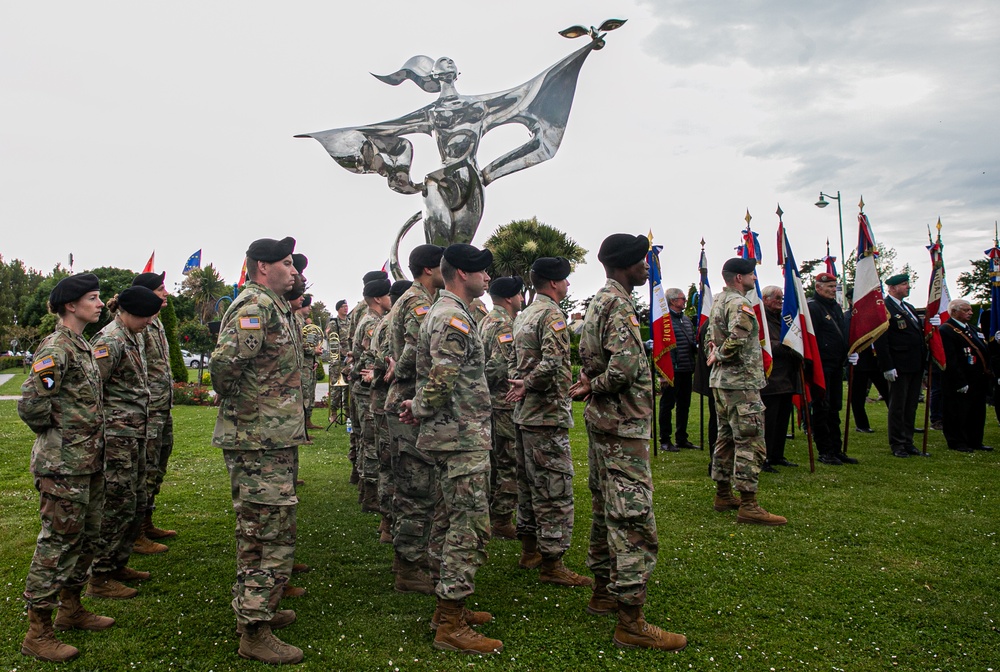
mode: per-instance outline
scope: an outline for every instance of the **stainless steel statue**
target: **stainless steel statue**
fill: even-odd
[[[389,256],[394,276],[403,277],[397,251],[400,238],[423,216],[426,242],[443,245],[472,241],[482,217],[484,187],[496,179],[553,158],[561,142],[573,100],[579,71],[590,51],[603,48],[606,32],[620,27],[626,20],[608,19],[597,29],[574,26],[559,33],[566,37],[590,36],[591,42],[518,87],[489,95],[467,96],[459,94],[454,84],[459,74],[453,59],[415,56],[394,73],[376,78],[394,86],[408,79],[427,92],[440,94],[434,103],[402,117],[373,125],[328,130],[294,136],[316,138],[339,164],[354,173],[376,173],[385,177],[391,190],[405,194],[423,194],[424,208],[408,220],[397,236]],[[530,140],[481,169],[475,160],[481,137],[494,128],[509,123],[520,123],[530,131]],[[416,184],[411,178],[412,143],[404,137],[417,132],[434,136],[443,165]]]

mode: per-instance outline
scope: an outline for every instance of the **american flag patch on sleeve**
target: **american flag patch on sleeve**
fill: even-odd
[[[104,358],[109,356],[109,351],[107,346],[102,346],[94,348],[93,352],[95,359]]]
[[[413,312],[416,316],[421,317],[427,314],[429,310],[429,306],[423,305],[415,308]]]
[[[249,330],[253,330],[260,329],[260,321],[259,317],[244,317],[239,319],[239,325],[240,329]]]
[[[551,325],[552,329],[557,332],[564,330],[567,326],[565,320],[558,320]]]
[[[39,372],[49,368],[53,368],[55,365],[54,359],[50,356],[46,356],[33,364],[33,372]]]
[[[508,343],[513,341],[513,334],[509,332],[497,336],[500,343]]]
[[[448,324],[452,327],[461,332],[465,334],[469,334],[471,329],[470,325],[466,322],[457,317],[452,317]]]

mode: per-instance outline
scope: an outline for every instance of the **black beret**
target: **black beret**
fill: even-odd
[[[340,299],[335,305],[335,310],[339,310],[342,306],[348,305],[346,299]]]
[[[735,257],[727,260],[722,267],[722,272],[729,272],[746,275],[753,273],[756,267],[756,262],[752,259],[745,259],[741,257]]]
[[[150,272],[137,275],[133,280],[131,284],[133,286],[142,286],[154,291],[164,285],[165,272],[158,274]]]
[[[369,281],[364,285],[363,296],[367,298],[373,298],[382,297],[388,294],[391,288],[391,282],[386,278]]]
[[[398,280],[393,282],[389,291],[390,298],[397,299],[400,297],[412,286],[413,282],[409,280]]]
[[[470,244],[456,243],[445,248],[442,256],[455,268],[467,272],[477,272],[482,271],[489,267],[493,260],[493,254],[487,249],[481,250]]]
[[[273,239],[265,238],[259,239],[251,243],[246,253],[247,257],[254,260],[271,263],[279,261],[292,254],[295,244],[295,239],[291,237],[286,237],[279,241]]]
[[[489,289],[489,295],[502,298],[510,298],[521,292],[524,286],[521,278],[516,276],[511,277],[502,277],[494,279],[490,284]]]
[[[567,258],[559,257],[542,257],[535,260],[532,265],[531,269],[537,276],[550,281],[560,281],[566,279],[571,271],[570,263]]]
[[[301,307],[307,307],[312,305],[313,299],[312,295],[304,295]]]
[[[413,249],[409,256],[409,267],[431,268],[435,268],[439,266],[441,258],[445,248],[437,245],[429,244],[422,244]]]
[[[383,280],[388,279],[388,274],[384,271],[381,270],[377,271],[370,271],[363,276],[363,284],[366,284],[375,280]]]
[[[302,274],[308,265],[308,258],[303,254],[297,253],[293,253],[292,256],[293,261],[293,265],[298,273]]]
[[[598,255],[599,261],[608,268],[628,268],[644,259],[650,248],[649,238],[645,235],[621,234],[609,235],[602,243]]]
[[[100,282],[98,277],[91,273],[81,273],[64,278],[58,282],[49,295],[49,303],[56,306],[75,301],[90,292],[100,291]]]
[[[162,299],[151,290],[143,286],[132,286],[122,291],[118,296],[118,304],[121,309],[134,316],[141,317],[150,317],[156,315],[162,307]]]
[[[283,296],[287,301],[292,301],[298,299],[304,295],[305,288],[303,283],[301,284],[297,283],[291,290],[287,291]]]
[[[888,278],[884,283],[888,286],[894,286],[899,285],[905,282],[908,283],[909,281],[909,275],[906,273],[899,273]]]

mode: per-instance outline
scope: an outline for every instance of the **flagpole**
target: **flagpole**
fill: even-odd
[[[704,293],[704,275],[703,271],[708,269],[701,269],[701,261],[704,257],[704,248],[705,242],[703,237],[701,240],[701,255],[699,258],[699,289],[698,312],[698,326],[696,330],[696,340],[700,346],[701,340],[699,334],[701,327],[701,315]],[[705,441],[704,428],[704,395],[699,394],[699,428],[700,432],[699,437],[699,444],[702,450],[704,450]],[[699,357],[703,355],[703,353],[699,353]]]
[[[801,362],[799,365],[800,378],[803,390],[802,399],[802,413],[804,417],[810,467],[810,473],[815,473],[815,468],[814,451],[812,437],[807,388],[806,378],[805,377],[804,367]]]
[[[849,432],[851,412],[851,405],[853,381],[854,366],[848,363],[848,374],[847,399],[845,420],[843,442],[842,452],[846,455],[847,453],[849,438]]]
[[[929,419],[931,400],[931,389],[932,381],[931,379],[933,367],[933,358],[928,362],[927,381],[927,390],[925,407],[923,435],[922,442],[922,456],[928,456],[927,450]],[[924,319],[927,319],[926,314]]]
[[[653,358],[653,354],[651,351],[649,355],[650,360],[652,397],[653,403],[651,441],[652,439],[653,456],[657,457],[659,444],[657,430],[658,409],[657,398],[657,371],[656,364]],[[649,333],[651,338],[654,337],[652,325],[654,292],[652,278],[648,277],[649,293]],[[669,314],[663,319],[670,319]]]

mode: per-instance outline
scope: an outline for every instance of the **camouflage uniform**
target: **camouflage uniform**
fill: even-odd
[[[380,512],[391,520],[391,508],[393,490],[392,471],[392,460],[390,450],[390,441],[385,406],[389,385],[384,379],[388,366],[390,351],[388,335],[388,319],[385,315],[375,327],[370,348],[366,355],[366,368],[370,368],[374,371],[371,389],[371,411],[373,419],[374,441],[379,463],[377,477],[377,493]]]
[[[237,574],[232,605],[240,625],[272,619],[293,566],[296,537],[296,503],[295,485],[298,446],[305,441],[305,422],[301,389],[302,350],[289,304],[264,286],[251,281],[226,311],[221,323],[218,343],[210,364],[212,384],[221,401],[212,445],[222,448],[230,478],[233,505],[236,514]]]
[[[490,396],[484,373],[483,345],[467,307],[459,297],[443,289],[421,325],[416,354],[417,386],[412,405],[413,416],[420,420],[417,448],[429,456],[435,467],[438,494],[443,512],[442,525],[435,525],[433,533],[439,537],[431,543],[441,547],[440,576],[435,591],[438,598],[453,601],[462,600],[474,592],[474,579],[477,568],[485,562],[490,526],[488,506],[490,436],[489,432]]]
[[[516,361],[513,344],[513,320],[507,310],[495,307],[479,325],[479,332],[484,345],[485,372],[491,395],[492,413],[491,489],[490,506],[494,516],[506,520],[517,507],[517,479],[514,446],[516,436],[511,403],[506,401],[505,397],[510,388],[508,381],[512,376]]]
[[[488,316],[489,310],[480,298],[476,298],[469,304],[469,312],[477,326]]]
[[[764,408],[759,393],[766,384],[759,341],[759,324],[746,296],[726,286],[714,303],[710,317],[708,338],[715,343],[717,360],[711,369],[709,381],[712,388],[719,420],[719,431],[712,455],[712,479],[718,482],[730,482],[741,492],[756,492],[760,469],[766,456],[763,427]]]
[[[173,446],[173,426],[171,412],[173,393],[173,381],[168,346],[162,322],[157,316],[144,332],[145,354],[150,395],[149,408],[149,420],[151,437],[147,443],[146,474],[147,504],[147,512],[154,510],[154,499],[160,490]]]
[[[24,598],[30,610],[56,609],[61,588],[79,591],[86,583],[99,539],[104,496],[104,416],[101,378],[90,345],[83,337],[61,324],[37,348],[29,377],[22,386],[17,408],[19,416],[37,436],[32,448],[30,466],[40,498],[41,529],[27,575]]]
[[[146,470],[147,442],[154,437],[155,430],[148,422],[149,391],[145,356],[146,346],[142,335],[129,332],[120,314],[93,338],[92,348],[104,384],[105,436],[105,500],[101,526],[101,542],[93,564],[94,574],[112,572],[125,566],[131,554],[133,545],[139,536],[147,505]]]
[[[372,367],[372,341],[375,329],[382,320],[382,316],[369,310],[359,323],[353,339],[353,359],[355,364],[351,374],[352,383],[351,396],[355,401],[360,424],[354,427],[354,434],[358,434],[358,449],[357,464],[359,475],[364,484],[365,496],[369,498],[369,507],[377,498],[377,488],[379,465],[378,451],[375,441],[375,428],[371,402],[371,384],[362,380],[361,375],[362,370]]]
[[[516,454],[518,474],[518,503],[517,530],[519,536],[538,537],[538,551],[544,556],[561,556],[571,545],[574,512],[572,482],[573,470],[568,431],[573,426],[572,407],[569,390],[572,380],[570,357],[570,336],[565,315],[554,299],[539,293],[533,302],[522,311],[514,322],[514,343],[516,355],[516,377],[524,380],[525,396],[515,407],[513,417],[517,430]]]
[[[422,284],[415,282],[399,299],[390,311],[388,328],[392,354],[395,361],[394,377],[389,388],[385,407],[393,453],[397,456],[393,479],[395,486],[392,508],[395,513],[394,546],[396,553],[408,562],[426,563],[428,547],[435,506],[435,471],[431,456],[417,446],[418,426],[401,423],[398,416],[402,409],[402,401],[414,399],[416,387],[416,355],[420,328],[435,299]]]
[[[317,325],[305,323],[300,329],[303,352],[303,363],[302,380],[303,400],[307,421],[310,417],[315,403],[318,358],[315,350],[323,341],[323,332]]]
[[[352,431],[349,437],[350,446],[348,456],[352,466],[351,483],[359,482],[359,472],[358,449],[360,438],[361,419],[357,402],[352,392],[349,396],[348,415],[352,425]],[[345,350],[353,355],[354,347],[354,338],[358,325],[367,313],[368,309],[367,303],[362,299],[348,314],[348,326],[349,338]],[[351,371],[358,370],[356,360],[352,360]],[[349,385],[353,378],[350,374],[347,378]]]
[[[651,386],[652,380],[639,329],[639,323],[629,291],[616,281],[609,278],[604,287],[595,294],[586,313],[579,346],[583,372],[589,377],[592,391],[586,405],[585,416],[589,439],[589,486],[592,496],[593,513],[588,564],[599,582],[606,581],[611,594],[622,604],[636,606],[645,604],[646,586],[657,562],[658,540],[652,502],[653,487],[649,459],[650,426],[653,409]]]
[[[340,377],[349,348],[350,337],[348,333],[349,325],[347,320],[343,320],[338,317],[333,317],[330,322],[327,333],[328,349],[328,370],[330,387],[329,402],[332,418],[335,409],[340,408],[344,400],[344,388],[334,385]]]

